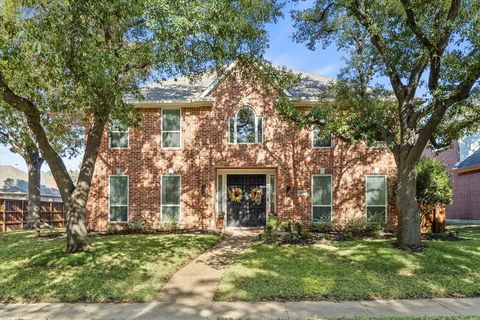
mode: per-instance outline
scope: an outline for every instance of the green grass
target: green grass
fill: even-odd
[[[353,300],[383,298],[387,299],[480,296],[480,227],[461,228],[460,236],[468,239],[456,242],[426,241],[426,250],[418,253],[409,253],[393,248],[391,240],[368,240],[341,242],[330,242],[308,246],[277,246],[262,244],[256,244],[243,254],[226,272],[216,292],[216,299],[228,301],[291,300]]]
[[[194,257],[217,243],[220,237],[213,235],[124,235],[91,237],[91,242],[96,249],[93,253],[68,254],[63,251],[65,247],[65,238],[35,238],[31,232],[17,232],[6,234],[0,234],[0,302],[18,302],[23,301],[34,302],[133,302],[148,301],[156,298],[161,288],[175,271]]]

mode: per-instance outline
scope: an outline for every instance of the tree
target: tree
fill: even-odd
[[[440,204],[446,205],[452,203],[452,185],[449,174],[438,159],[422,158],[418,163],[416,168],[417,170],[417,174],[416,197],[419,202],[434,206]]]
[[[28,212],[26,228],[31,228],[37,226],[40,220],[41,200],[40,188],[41,170],[44,160],[35,142],[31,138],[29,130],[15,130],[4,118],[1,122],[0,133],[0,143],[11,146],[10,150],[15,153],[19,154],[24,159],[27,166],[28,178]]]
[[[45,2],[11,0],[2,2],[0,21],[0,95],[6,107],[22,112],[38,146],[50,167],[67,207],[67,252],[86,250],[88,244],[85,222],[85,207],[102,134],[108,120],[114,119],[133,126],[138,122],[138,113],[124,99],[126,95],[138,95],[138,86],[146,80],[161,80],[174,75],[198,76],[212,67],[219,67],[242,54],[261,55],[266,44],[264,24],[276,18],[279,13],[278,7],[273,0],[251,1],[201,1],[127,0],[110,2],[104,1],[64,1],[60,0]],[[76,185],[72,180],[60,156],[51,145],[41,118],[55,113],[73,115],[87,123],[86,138],[84,153]]]
[[[28,180],[28,211],[27,222],[24,228],[38,228],[40,220],[41,202],[41,167],[45,161],[35,141],[32,137],[32,133],[21,114],[16,110],[0,110],[0,143],[10,146],[10,151],[18,154],[24,159],[27,166]],[[63,156],[71,157],[76,155],[81,147],[83,141],[82,136],[82,131],[79,125],[75,125],[75,121],[66,121],[57,117],[49,117],[49,122],[44,124],[47,130],[50,141],[54,146],[56,151]]]
[[[299,115],[285,99],[279,106],[286,118],[304,125],[315,124],[324,127],[327,134],[332,133],[351,142],[360,139],[378,139],[385,141],[394,156],[398,170],[397,208],[399,217],[398,242],[401,247],[407,249],[418,249],[421,245],[419,212],[416,198],[416,166],[428,142],[439,148],[445,146],[464,132],[478,127],[480,122],[480,108],[475,102],[477,91],[476,84],[480,76],[480,41],[477,35],[480,28],[479,14],[480,1],[443,0],[439,1],[387,0],[381,1],[349,0],[316,0],[310,8],[292,11],[296,29],[294,37],[297,42],[306,42],[309,48],[314,49],[319,42],[325,46],[334,42],[339,49],[351,54],[347,59],[347,67],[330,92],[330,99],[323,99],[309,112]],[[369,87],[373,78],[383,76],[387,78],[391,86],[390,91]],[[421,90],[426,91],[422,97],[416,94]]]

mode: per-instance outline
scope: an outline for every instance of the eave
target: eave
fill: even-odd
[[[471,166],[467,167],[459,168],[454,168],[454,171],[459,174],[462,173],[469,173],[475,171],[480,171],[480,164]]]

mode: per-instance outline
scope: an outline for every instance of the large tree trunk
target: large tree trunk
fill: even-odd
[[[28,211],[27,222],[24,228],[28,229],[37,228],[40,222],[41,200],[41,194],[40,190],[41,182],[40,183],[41,175],[41,169],[44,160],[38,154],[31,155],[30,159],[26,159],[27,166],[28,170]]]
[[[416,251],[421,248],[421,236],[419,210],[416,198],[416,171],[415,166],[407,166],[400,164],[398,167],[397,179],[398,177],[397,196],[398,222],[397,237],[397,244],[403,249]]]
[[[29,128],[33,133],[40,149],[51,170],[61,194],[63,200],[67,207],[67,252],[73,252],[82,251],[87,249],[87,239],[85,207],[96,161],[105,125],[109,117],[109,107],[107,102],[98,109],[92,116],[92,124],[87,131],[86,145],[78,180],[76,186],[70,177],[65,165],[59,154],[55,150],[51,144],[41,122],[41,114],[33,102],[23,97],[16,95],[7,85],[1,73],[0,74],[0,87],[3,91],[3,101],[7,103],[13,108],[25,114]]]
[[[89,192],[94,171],[95,164],[100,146],[101,140],[105,125],[108,119],[108,114],[105,112],[95,114],[92,124],[87,133],[86,146],[81,168],[79,174],[78,180],[75,188],[69,196],[67,212],[67,223],[66,227],[67,233],[67,252],[71,252],[84,251],[88,249],[88,244],[86,224],[86,206]]]

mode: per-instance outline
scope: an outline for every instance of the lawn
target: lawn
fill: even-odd
[[[93,253],[84,253],[68,254],[63,251],[65,247],[65,238],[36,238],[30,232],[17,232],[0,235],[0,302],[40,301],[45,302],[131,302],[148,301],[156,298],[160,290],[174,272],[198,254],[208,249],[218,242],[220,236],[187,234],[171,235],[121,235],[92,237],[91,242],[96,249]]]
[[[276,246],[258,243],[254,245],[240,257],[226,272],[216,292],[216,299],[228,301],[291,300],[352,300],[381,298],[385,299],[480,296],[480,227],[461,228],[460,236],[467,239],[453,242],[426,241],[426,248],[423,252],[415,253],[402,252],[392,246],[393,240],[363,240],[336,242],[326,242],[307,246],[295,245]]]

